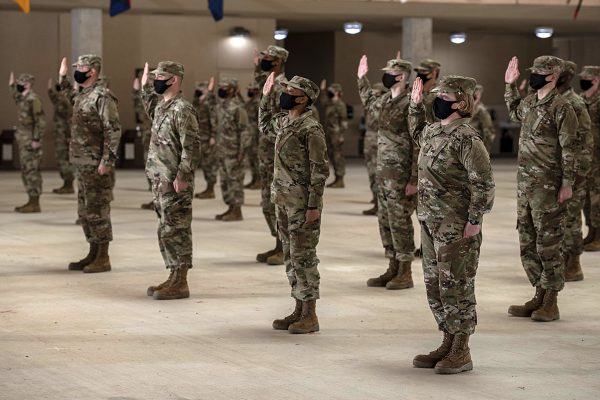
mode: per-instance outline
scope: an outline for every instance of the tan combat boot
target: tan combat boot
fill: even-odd
[[[583,244],[586,245],[593,241],[594,238],[596,234],[596,230],[594,227],[590,226],[588,226],[588,231],[586,236],[583,240]]]
[[[89,243],[89,251],[87,255],[82,259],[76,262],[71,262],[68,266],[68,270],[81,271],[85,268],[84,267],[92,263],[95,259],[97,255],[98,251],[98,244],[94,243]]]
[[[282,319],[278,319],[274,320],[272,325],[274,330],[288,330],[289,326],[294,323],[301,319],[302,309],[303,302],[296,299],[295,302],[296,302],[294,311],[290,315],[285,317]]]
[[[170,272],[169,276],[166,281],[156,286],[152,286],[148,287],[147,291],[147,295],[149,296],[153,296],[154,292],[158,290],[160,290],[164,288],[171,283],[175,275],[175,268],[170,268]]]
[[[18,207],[15,208],[15,211],[21,213],[37,213],[41,212],[41,210],[39,202],[39,196],[29,196],[29,200],[28,201],[25,205]]]
[[[228,205],[228,209],[223,213],[216,215],[215,218],[217,220],[222,220],[224,216],[228,215],[231,211],[233,208],[233,207]]]
[[[153,210],[155,209],[154,205],[154,201],[151,201],[147,203],[143,203],[141,206],[141,209],[149,210]]]
[[[365,210],[361,213],[364,215],[374,215],[376,216],[378,212],[378,203],[376,199],[374,203],[374,205],[371,209]]]
[[[284,263],[284,255],[282,250],[271,255],[267,260],[267,264],[270,265],[283,265]]]
[[[292,334],[305,334],[319,331],[319,324],[318,319],[316,313],[316,300],[309,300],[311,301],[302,302],[302,308],[301,317],[298,321],[291,324],[288,329],[288,332]]]
[[[415,356],[413,360],[413,366],[417,368],[434,368],[436,364],[444,358],[450,351],[453,343],[454,335],[444,332],[443,341],[439,347],[428,354],[423,354]]]
[[[344,188],[345,186],[344,181],[344,177],[342,176],[336,176],[335,181],[326,186],[330,188]]]
[[[108,254],[109,242],[103,243],[98,243],[98,252],[96,257],[93,262],[84,267],[83,270],[84,273],[95,273],[106,272],[111,270],[111,266],[109,256]]]
[[[187,277],[188,267],[181,266],[175,270],[175,275],[169,284],[161,289],[154,291],[153,296],[154,300],[169,300],[187,298],[190,296],[189,287],[188,288]]]
[[[588,243],[584,245],[584,250],[587,251],[591,252],[600,251],[600,230],[598,229],[594,229],[594,235],[592,240]]]
[[[73,181],[71,180],[69,181],[65,180],[62,187],[53,189],[53,193],[58,194],[73,194],[74,192]]]
[[[456,374],[462,372],[473,370],[473,365],[468,344],[469,338],[469,334],[456,334],[454,337],[450,352],[440,361],[435,366],[434,372],[438,374]]]
[[[397,275],[389,281],[386,285],[386,289],[391,290],[397,290],[411,288],[415,286],[412,279],[411,261],[400,262],[400,266]]]
[[[243,219],[242,211],[240,206],[234,206],[228,214],[223,215],[222,219],[221,220],[225,222],[240,221],[244,220]]]
[[[400,263],[395,259],[393,258],[389,260],[389,264],[388,268],[385,273],[376,278],[370,278],[367,282],[367,286],[372,287],[385,287],[387,283],[393,279],[398,273]]]
[[[565,282],[580,281],[584,279],[584,277],[580,263],[580,255],[570,254],[567,259],[565,270]]]
[[[508,314],[518,317],[531,317],[532,313],[536,310],[542,306],[543,301],[546,290],[540,287],[536,287],[536,292],[533,298],[522,305],[511,305],[508,310]]]
[[[535,321],[544,322],[548,322],[560,319],[559,310],[557,304],[557,299],[558,291],[549,289],[545,293],[542,306],[536,310],[531,314],[531,319]]]
[[[260,262],[265,263],[269,260],[267,259],[278,252],[282,252],[282,244],[278,237],[276,240],[276,244],[275,248],[263,253],[259,253],[256,258],[257,262]]]
[[[208,185],[206,189],[202,192],[201,193],[197,193],[194,197],[200,199],[214,199],[215,197],[214,188],[214,184],[210,185]]]

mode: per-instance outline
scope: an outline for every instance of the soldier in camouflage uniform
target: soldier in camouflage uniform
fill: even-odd
[[[74,193],[73,183],[74,179],[74,169],[69,160],[69,146],[72,112],[72,105],[68,98],[61,93],[61,86],[50,79],[48,83],[48,95],[54,107],[54,114],[53,118],[55,146],[55,156],[58,164],[60,176],[63,180],[63,186],[59,188],[53,189],[53,193],[60,194],[70,194]]]
[[[491,116],[484,104],[481,101],[484,90],[483,85],[477,85],[474,98],[475,98],[475,110],[469,124],[478,131],[482,139],[489,154],[491,154],[493,143],[496,135],[495,130]]]
[[[277,234],[275,205],[271,200],[271,185],[273,178],[275,151],[275,141],[276,137],[273,131],[262,132],[259,127],[259,139],[258,146],[259,168],[262,186],[261,191],[261,205],[263,214],[271,235],[276,238],[276,246],[271,250],[257,254],[256,260],[271,265],[283,265],[283,253],[282,244]],[[265,50],[255,56],[255,80],[260,89],[261,93],[267,78],[271,72],[275,72],[274,94],[268,98],[271,103],[270,109],[272,109],[274,114],[280,111],[279,101],[283,88],[282,84],[286,82],[284,71],[284,66],[290,53],[286,49],[271,45]]]
[[[520,317],[529,317],[534,320],[547,322],[559,319],[557,296],[564,286],[564,261],[561,249],[567,212],[566,201],[571,198],[577,170],[575,165],[577,117],[572,106],[556,91],[556,83],[562,70],[563,60],[552,56],[542,56],[535,59],[529,79],[530,85],[536,92],[524,98],[520,96],[515,84],[519,76],[518,60],[515,56],[510,62],[505,75],[505,99],[511,120],[521,122],[517,182],[517,210],[521,260],[527,276],[536,290],[534,297],[523,305],[510,305],[509,314]]]
[[[591,119],[591,131],[594,144],[591,169],[588,181],[586,187],[586,196],[584,204],[584,213],[589,230],[584,242],[584,249],[587,251],[600,251],[600,66],[585,66],[580,74],[580,84],[582,91],[582,97],[584,101]]]
[[[440,76],[440,71],[441,65],[438,61],[430,59],[426,59],[421,62],[419,66],[415,67],[414,70],[423,83],[423,102],[425,109],[427,121],[429,123],[438,121],[433,112],[432,105],[438,95],[434,91],[437,85],[437,82]]]
[[[583,252],[582,221],[581,215],[586,192],[586,186],[591,168],[594,143],[591,130],[591,121],[585,104],[582,98],[571,88],[570,84],[576,72],[577,67],[575,63],[565,60],[563,64],[563,70],[557,83],[557,88],[559,92],[568,103],[572,105],[577,117],[578,125],[575,144],[576,152],[574,157],[576,174],[573,190],[573,196],[567,203],[567,213],[565,222],[564,243],[563,253],[565,260],[565,281],[576,281],[584,279],[580,263],[580,256]]]
[[[217,118],[208,88],[209,84],[207,81],[197,83],[192,104],[195,108],[198,115],[198,123],[200,132],[201,152],[199,163],[199,167],[202,171],[207,185],[206,189],[202,192],[196,194],[195,197],[199,199],[215,199],[214,187],[217,181],[217,177],[219,165],[216,142],[216,136]]]
[[[295,310],[290,316],[273,321],[273,328],[299,334],[314,332],[320,330],[315,308],[319,293],[320,275],[317,267],[319,262],[316,253],[316,247],[319,241],[323,191],[329,172],[325,136],[322,126],[314,117],[310,105],[318,99],[319,87],[308,79],[296,76],[284,85],[284,91],[280,96],[279,102],[281,109],[288,112],[277,112],[273,106],[272,96],[276,94],[274,88],[276,77],[272,72],[264,86],[259,112],[260,131],[264,134],[268,134],[276,137],[275,152],[276,156],[272,192],[272,198],[277,208],[277,224],[279,235],[283,243],[286,272],[292,289],[291,293],[296,302]]]
[[[433,107],[434,115],[440,122],[427,123],[421,79],[417,78],[413,86],[409,111],[411,118],[413,136],[420,146],[418,166],[418,218],[421,224],[421,233],[424,277],[428,302],[439,328],[443,333],[443,342],[439,348],[429,353],[416,356],[413,361],[414,366],[420,368],[435,368],[435,373],[450,374],[471,370],[473,366],[468,344],[470,335],[474,333],[477,321],[474,285],[482,239],[481,228],[483,215],[491,211],[494,199],[495,187],[488,153],[479,134],[468,122],[474,110],[474,94],[476,82],[473,78],[458,76],[446,76],[440,81]]]
[[[259,85],[255,82],[249,84],[247,91],[247,99],[245,103],[246,112],[247,112],[250,125],[251,139],[252,137],[251,145],[248,150],[247,159],[252,175],[251,181],[244,187],[250,189],[260,189],[262,186],[260,180],[258,152],[259,133],[258,126],[258,109],[260,101]]]
[[[152,73],[154,75],[153,88],[154,92],[163,97],[157,103],[146,102],[146,109],[152,121],[152,138],[146,163],[146,174],[151,181],[156,213],[159,219],[158,234],[159,247],[166,267],[170,272],[168,279],[159,285],[148,287],[147,294],[158,300],[165,300],[186,298],[190,295],[187,280],[188,269],[192,268],[192,206],[195,172],[200,154],[200,135],[197,115],[194,106],[182,97],[181,91],[184,69],[182,64],[171,61],[161,61]],[[148,82],[148,64],[146,64],[141,82],[145,92],[144,99],[151,98]]]
[[[152,121],[146,112],[144,102],[142,96],[140,81],[138,77],[136,77],[133,82],[132,97],[136,123],[136,129],[142,140],[144,164],[146,162],[150,145]],[[147,203],[141,204],[141,208],[150,210],[154,209],[154,200]],[[152,182],[147,176],[148,189],[152,192]],[[158,94],[157,98],[154,102],[158,101]]]
[[[34,78],[31,74],[21,74],[15,82],[13,73],[10,73],[9,86],[14,100],[18,108],[18,123],[15,137],[18,146],[22,180],[29,198],[26,204],[16,207],[15,211],[21,213],[34,213],[41,212],[39,200],[42,190],[42,178],[40,170],[40,164],[42,153],[42,141],[45,124],[44,114],[40,98],[32,89]]]
[[[121,134],[121,129],[116,98],[99,79],[102,63],[101,57],[95,55],[82,55],[74,65],[74,77],[81,90],[76,92],[66,76],[68,71],[66,57],[62,61],[59,73],[62,90],[73,103],[73,115],[70,148],[70,160],[77,170],[78,190],[78,213],[86,239],[89,244],[89,252],[83,259],[69,264],[69,270],[82,270],[86,273],[93,273],[111,271],[111,266],[108,252],[109,242],[113,240],[110,213],[110,203],[113,199],[112,190],[114,183],[113,176]]]
[[[344,188],[345,164],[345,160],[343,152],[344,135],[348,128],[347,111],[346,105],[342,98],[342,86],[338,83],[334,83],[327,87],[325,79],[321,83],[321,94],[320,99],[325,111],[325,126],[327,141],[328,154],[332,164],[335,174],[335,180],[326,186],[332,188]]]
[[[377,158],[378,199],[379,207],[378,218],[380,234],[385,251],[385,255],[389,260],[388,269],[380,277],[368,279],[367,285],[373,287],[385,287],[392,290],[413,288],[411,265],[415,250],[413,225],[411,217],[417,207],[417,161],[419,149],[410,136],[408,122],[409,99],[406,85],[412,70],[412,63],[401,59],[389,60],[383,70],[383,84],[391,90],[379,98],[374,95],[366,75],[368,71],[367,57],[363,56],[360,62],[358,72],[358,84],[361,100],[367,109],[379,113],[378,149]]]
[[[216,105],[217,121],[217,135],[216,142],[219,159],[219,172],[221,188],[223,199],[228,208],[225,212],[216,216],[216,220],[227,221],[238,221],[243,220],[241,207],[244,203],[244,190],[243,186],[244,176],[244,158],[251,144],[250,128],[247,114],[243,104],[236,95],[238,84],[237,79],[227,78],[222,78],[219,83],[218,95],[219,99]],[[211,91],[209,101],[214,102],[214,95]]]

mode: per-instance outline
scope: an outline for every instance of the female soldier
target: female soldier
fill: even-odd
[[[444,336],[441,346],[427,355],[419,355],[414,358],[413,365],[419,368],[435,368],[435,373],[450,374],[471,370],[472,364],[468,343],[469,336],[474,333],[476,322],[474,283],[482,237],[481,232],[482,215],[491,210],[494,196],[494,183],[488,154],[479,135],[468,123],[473,111],[475,79],[459,76],[446,76],[440,82],[432,109],[439,122],[426,124],[425,109],[422,103],[422,82],[418,77],[413,85],[409,115],[411,134],[421,147],[418,164],[418,216],[421,226],[424,277],[429,304],[438,325]]]

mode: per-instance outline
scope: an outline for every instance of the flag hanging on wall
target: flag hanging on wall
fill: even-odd
[[[109,14],[112,18],[113,17],[130,9],[131,5],[131,0],[110,0],[110,7]]]
[[[14,0],[20,7],[24,13],[29,14],[30,10],[30,0]]]
[[[208,7],[215,21],[219,21],[219,20],[223,19],[224,13],[224,0],[208,0]]]

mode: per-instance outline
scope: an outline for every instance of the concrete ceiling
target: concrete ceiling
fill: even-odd
[[[225,16],[250,17],[267,17],[277,19],[279,25],[294,31],[308,31],[339,30],[343,21],[358,20],[365,24],[365,29],[373,30],[394,31],[401,29],[401,18],[406,17],[432,17],[434,21],[434,30],[439,32],[464,31],[497,33],[501,32],[530,34],[535,26],[546,25],[554,27],[557,36],[590,35],[600,35],[600,0],[585,0],[579,18],[574,22],[572,18],[577,0],[572,0],[570,4],[566,4],[568,0],[409,0],[405,2],[398,0],[225,0]],[[205,0],[134,0],[132,13],[152,13],[209,15]],[[107,8],[109,0],[40,0],[32,2],[32,11],[66,11],[76,7],[88,7]],[[15,3],[11,0],[0,0],[0,9],[17,9]]]

